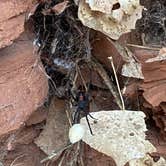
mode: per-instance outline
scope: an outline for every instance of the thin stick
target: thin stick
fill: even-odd
[[[19,156],[14,159],[10,165],[10,166],[14,166],[14,163],[19,159],[27,155],[28,154],[23,154]]]
[[[66,155],[66,151],[65,151],[58,165],[58,166],[62,166],[64,159]]]
[[[66,114],[69,124],[70,128],[72,125],[72,120],[71,122],[70,116],[68,110],[69,109],[65,109]]]
[[[84,163],[82,155],[83,157],[83,149],[84,151],[82,141],[80,141],[80,162],[81,166],[85,166]]]
[[[113,70],[116,82],[119,94],[121,100],[122,106],[122,110],[124,111],[125,110],[125,106],[124,102],[120,88],[119,83],[116,72],[115,67],[113,62],[113,58],[112,57],[108,57],[109,61],[110,60]]]
[[[58,154],[71,147],[73,144],[70,144],[61,149],[57,151],[57,150],[53,152],[47,157],[42,160],[41,159],[41,163],[43,163],[47,161],[52,159],[53,158]]]
[[[86,85],[86,83],[84,79],[80,70],[79,66],[77,64],[77,70],[80,76],[86,90],[87,93],[88,89]]]
[[[136,47],[138,48],[152,50],[159,51],[161,48],[150,47],[138,45],[132,44],[127,44],[127,46]]]
[[[117,93],[116,89],[113,84],[110,80],[109,75],[108,77],[107,73],[100,63],[98,62],[94,59],[95,60],[91,61],[91,65],[92,64],[94,68],[99,74],[103,79],[105,83],[114,97],[116,101],[116,102],[120,109],[123,109],[121,102],[121,100],[119,98],[118,91]]]

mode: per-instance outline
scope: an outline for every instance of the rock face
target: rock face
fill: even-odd
[[[143,94],[144,100],[145,98],[144,106],[152,111],[153,119],[155,120],[156,124],[160,129],[160,132],[165,139],[166,139],[166,106],[165,108],[166,102],[166,81],[165,83],[166,77],[166,73],[165,75],[166,69],[166,62],[165,58],[166,52],[164,47],[163,49],[161,49],[159,53],[154,52],[156,51],[150,52],[148,52],[144,50],[139,51],[137,50],[135,51],[135,55],[141,63],[142,65],[142,72],[144,77],[144,81],[140,86],[140,88],[144,91]]]
[[[0,97],[0,136],[8,133],[19,128],[39,106],[41,106],[47,96],[48,90],[48,85],[46,76],[44,74],[42,66],[38,58],[34,53],[34,49],[31,41],[30,42],[24,34],[10,46],[0,50],[0,92],[1,90]]]
[[[14,40],[19,37],[19,36],[24,30],[25,13],[29,7],[30,8],[32,5],[32,0],[1,0],[0,3],[1,10],[0,21],[0,48],[4,47],[8,45],[12,44],[13,40]]]

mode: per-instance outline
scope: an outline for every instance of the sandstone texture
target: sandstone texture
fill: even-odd
[[[32,5],[32,0],[1,0],[0,3],[1,10],[0,21],[0,48],[10,45],[13,41],[14,40],[19,37],[19,36],[24,30],[25,14],[27,11]]]
[[[21,127],[34,111],[43,104],[47,96],[48,90],[48,86],[47,79],[44,73],[44,69],[43,69],[38,57],[35,53],[32,43],[24,34],[10,46],[0,50],[0,91],[1,89],[0,98],[0,136],[8,133]]]

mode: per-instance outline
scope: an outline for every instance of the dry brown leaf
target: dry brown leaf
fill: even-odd
[[[162,157],[160,157],[160,158],[156,163],[153,159],[153,158],[148,155],[147,154],[144,158],[136,159],[134,159],[129,162],[129,166],[165,166],[166,164],[166,160]]]
[[[68,128],[69,126],[67,118],[65,111],[65,101],[63,100],[57,99],[53,99],[50,106],[47,120],[46,121],[46,125],[44,129],[41,133],[39,137],[35,140],[35,142],[40,149],[44,151],[46,154],[50,154],[55,150],[60,149],[66,145],[68,140]]]
[[[166,60],[166,48],[162,48],[159,53],[158,56],[157,56],[153,58],[148,59],[146,62],[148,63],[157,61],[161,61]]]
[[[69,6],[67,6],[69,2],[70,1],[66,1],[56,4],[54,7],[53,6],[51,10],[57,15],[62,14],[60,13],[64,12],[64,10]]]
[[[125,48],[122,46],[117,42],[112,42],[122,57],[125,62],[127,62],[123,65],[122,70],[122,72],[121,72],[123,76],[128,77],[136,78],[140,79],[144,79],[144,77],[142,73],[142,68],[140,63],[136,61],[135,56],[134,58],[133,54],[127,47]]]
[[[113,6],[117,3],[121,4],[123,2],[119,1],[101,0],[92,0],[94,1],[81,0],[79,4],[78,16],[84,25],[94,29],[100,31],[108,36],[113,39],[116,40],[124,33],[130,32],[132,30],[130,29],[135,29],[135,25],[136,21],[142,17],[142,11],[143,7],[138,3],[133,9],[133,4],[131,7],[131,3],[128,4],[129,8],[125,6],[125,8],[120,6],[120,8],[115,10],[112,10],[111,6]]]

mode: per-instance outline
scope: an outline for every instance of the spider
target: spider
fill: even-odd
[[[89,94],[83,89],[85,88],[80,88],[77,94],[76,99],[77,104],[77,108],[74,114],[73,123],[74,124],[80,123],[80,118],[81,118],[80,116],[82,112],[84,117],[85,115],[88,125],[91,135],[94,135],[91,128],[88,117],[88,114],[92,119],[96,120],[98,119],[95,119],[91,114],[90,116],[89,109],[89,105],[90,101],[89,98]]]

